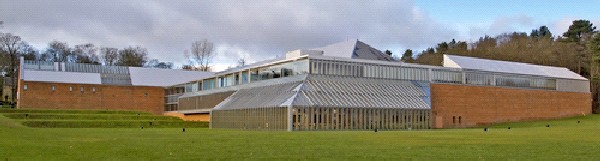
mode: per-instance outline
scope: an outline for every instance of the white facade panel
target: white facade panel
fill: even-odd
[[[169,69],[146,68],[136,67],[129,67],[129,71],[131,79],[131,84],[134,86],[162,86],[164,87],[179,84],[186,83],[190,81],[199,80],[205,78],[210,77],[215,74],[211,72],[188,71]]]
[[[337,57],[348,58],[353,58],[354,49],[355,49],[358,40],[354,39],[352,40],[346,41],[328,45],[324,47],[313,49],[314,50],[322,50],[323,52],[323,56]]]
[[[576,92],[590,92],[590,88],[589,81],[585,80],[571,80],[561,79],[557,79],[556,82],[556,89],[557,91]]]
[[[451,59],[448,58],[448,55],[443,55],[443,66],[445,67],[460,68],[461,68],[458,64]]]
[[[86,73],[66,72],[44,71],[34,71],[26,70],[23,72],[23,80],[28,81],[54,82],[59,83],[63,83],[84,84],[101,84],[101,78],[99,73]]]

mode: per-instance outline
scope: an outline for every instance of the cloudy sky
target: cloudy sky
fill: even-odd
[[[5,21],[0,32],[12,32],[39,49],[44,49],[49,41],[56,40],[68,42],[71,46],[89,42],[101,47],[114,47],[141,46],[149,49],[149,57],[181,64],[185,62],[183,52],[190,47],[193,41],[207,39],[215,43],[217,56],[213,59],[217,69],[222,69],[235,63],[238,58],[244,58],[250,62],[271,58],[283,54],[289,50],[320,47],[329,44],[355,38],[382,50],[389,49],[398,55],[408,48],[418,50],[432,46],[439,42],[454,39],[465,41],[476,41],[478,37],[514,31],[528,32],[542,25],[547,25],[555,36],[562,34],[575,19],[589,19],[595,24],[600,24],[600,1],[570,1],[544,0],[534,0],[528,1],[516,0],[491,2],[487,1],[458,0],[437,2],[404,0],[382,1],[377,0],[355,1],[338,0],[320,1],[289,1],[259,0],[247,1],[149,0],[101,0],[80,1],[62,0],[58,1],[36,0],[0,0],[0,21]]]

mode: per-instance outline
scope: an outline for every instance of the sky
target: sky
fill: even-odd
[[[516,0],[488,1],[458,0],[451,1],[399,0],[377,0],[355,1],[338,0],[320,1],[315,0],[297,1],[260,0],[246,1],[212,0],[199,1],[195,0],[93,0],[87,1],[64,0],[58,1],[36,0],[0,0],[0,21],[4,21],[0,32],[10,32],[20,36],[35,47],[42,50],[47,47],[48,42],[55,40],[67,42],[71,47],[78,44],[92,43],[99,47],[109,47],[124,48],[130,46],[140,46],[148,49],[150,58],[174,63],[179,66],[185,63],[184,51],[189,50],[192,42],[207,39],[215,44],[214,68],[218,71],[235,65],[237,60],[241,58],[254,62],[283,55],[290,50],[315,48],[351,39],[357,39],[381,50],[390,50],[395,54],[400,56],[407,48],[419,51],[443,41],[453,40],[472,42],[485,35],[493,36],[506,32],[529,32],[545,24],[556,37],[566,31],[573,20],[582,19],[591,20],[595,25],[600,24],[600,1]]]

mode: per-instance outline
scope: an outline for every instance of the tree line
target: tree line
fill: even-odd
[[[452,40],[448,42],[442,42],[433,47],[428,48],[422,51],[415,57],[412,50],[407,49],[400,59],[405,62],[441,66],[443,59],[442,55],[446,54],[477,57],[487,59],[530,63],[539,65],[563,67],[577,73],[590,80],[594,113],[600,113],[600,34],[589,20],[574,20],[567,31],[559,36],[553,36],[547,26],[541,26],[533,30],[529,33],[521,32],[504,33],[496,36],[490,36],[486,35],[471,43],[464,41],[460,41]]]
[[[56,62],[62,62],[85,63],[112,66],[116,65],[121,66],[147,67],[164,68],[173,68],[173,63],[167,62],[161,62],[156,59],[149,59],[147,49],[140,46],[122,48],[122,49],[111,47],[98,47],[91,43],[77,44],[72,47],[66,42],[58,41],[56,40],[49,42],[46,48],[41,50],[38,50],[34,48],[25,41],[20,40],[15,47],[18,50],[14,53],[1,54],[7,56],[14,56],[18,57],[23,56],[27,60],[47,61]],[[9,61],[12,59],[1,59],[5,61]],[[20,39],[18,36],[12,36]]]
[[[24,57],[25,60],[61,62],[85,63],[109,66],[124,66],[143,67],[171,69],[175,68],[174,63],[170,62],[164,62],[157,59],[150,59],[148,56],[148,50],[140,46],[120,48],[106,47],[99,47],[91,43],[84,43],[71,46],[66,42],[56,40],[49,42],[46,48],[42,49],[37,49],[24,40],[19,36],[12,33],[5,33],[0,30],[0,71],[4,80],[0,80],[0,84],[5,83],[11,83],[11,94],[16,97],[16,87],[17,71],[19,63],[19,57]],[[212,59],[214,55],[213,43],[206,40],[193,42],[189,51],[184,51],[184,57],[188,60],[189,64],[183,66],[182,69],[187,70],[210,71]],[[0,21],[0,26],[4,24]],[[14,102],[14,98],[10,102]]]

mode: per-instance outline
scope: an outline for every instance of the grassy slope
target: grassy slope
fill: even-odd
[[[562,160],[567,159],[584,160],[597,160],[600,155],[600,114],[557,121],[548,121],[497,125],[491,128],[489,132],[483,132],[482,128],[472,129],[432,130],[424,131],[362,132],[289,132],[224,130],[200,128],[186,129],[185,133],[178,128],[141,129],[133,128],[85,128],[81,129],[65,128],[30,128],[21,126],[0,115],[0,159],[17,160],[83,160],[114,159],[126,160],[205,159],[251,158],[295,158],[318,159],[328,158],[345,159],[389,159],[393,158],[448,159],[488,159],[506,158],[511,159]],[[550,128],[544,127],[548,123],[552,124]],[[511,131],[505,128],[512,126]]]
[[[138,128],[142,127],[149,128],[164,128],[191,127],[195,127],[199,128],[208,127],[208,122],[196,122],[184,121],[177,117],[171,116],[154,115],[148,112],[132,111],[104,110],[66,110],[44,109],[0,109],[0,114],[17,122],[29,127],[60,128]]]

